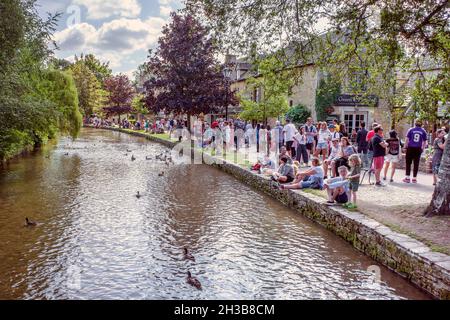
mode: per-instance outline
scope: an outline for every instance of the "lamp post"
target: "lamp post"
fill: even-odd
[[[225,66],[223,70],[223,74],[226,81],[226,93],[225,112],[225,118],[227,122],[228,120],[228,107],[229,103],[228,101],[229,85],[229,81],[231,77],[232,70],[230,67],[226,66]]]

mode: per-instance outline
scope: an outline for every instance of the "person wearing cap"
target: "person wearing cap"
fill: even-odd
[[[418,119],[415,122],[415,127],[410,128],[407,133],[406,138],[405,146],[406,150],[405,163],[406,161],[406,176],[402,181],[406,183],[411,183],[410,177],[411,169],[411,165],[414,164],[413,171],[413,177],[412,182],[417,184],[417,177],[421,155],[426,145],[427,139],[427,135],[426,131],[422,127],[422,121]]]
[[[338,139],[338,142],[341,136],[340,133],[336,130],[336,126],[334,124],[330,124],[328,127],[329,130],[331,135],[330,136],[331,140],[334,139]]]

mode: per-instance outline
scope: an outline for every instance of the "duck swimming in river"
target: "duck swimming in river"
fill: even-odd
[[[131,160],[131,161],[135,161],[137,159],[133,156],[135,155],[132,155]]]
[[[136,195],[135,195],[138,199],[142,196],[138,190]]]
[[[32,226],[36,226],[37,224],[36,222],[31,220],[27,217],[25,219],[26,223],[25,225],[29,227]]]
[[[190,253],[189,252],[187,247],[184,247],[183,249],[184,255],[184,259],[186,260],[190,260],[195,262],[195,257]]]
[[[202,289],[200,281],[191,275],[190,271],[187,271],[187,283],[193,286],[199,290],[201,290]]]

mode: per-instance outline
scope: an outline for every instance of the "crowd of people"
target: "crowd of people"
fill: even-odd
[[[416,120],[414,126],[408,130],[403,143],[395,130],[390,130],[386,138],[383,127],[374,122],[368,132],[365,122],[361,122],[359,130],[353,130],[352,134],[348,133],[343,122],[339,124],[335,121],[332,123],[320,122],[314,125],[310,117],[305,124],[297,127],[288,120],[284,126],[277,122],[275,129],[279,130],[278,141],[279,152],[278,159],[278,169],[266,169],[267,157],[261,159],[251,168],[271,177],[275,181],[274,187],[282,189],[302,189],[309,188],[326,190],[329,204],[340,203],[349,208],[357,208],[356,202],[361,176],[363,170],[375,176],[375,186],[385,186],[384,179],[394,183],[394,177],[403,152],[405,153],[405,176],[401,181],[405,183],[418,183],[417,177],[421,157],[428,143],[428,136],[420,120]],[[445,144],[448,139],[448,131],[444,128],[436,130],[436,137],[433,142],[432,168],[434,184],[438,183],[437,178]],[[300,171],[302,163],[306,170]]]
[[[365,122],[360,122],[359,128],[348,132],[345,123],[339,123],[336,119],[329,123],[325,122],[314,123],[311,117],[307,118],[306,123],[297,126],[287,118],[284,124],[277,120],[273,127],[262,123],[246,122],[239,119],[227,120],[220,118],[209,122],[198,119],[191,124],[192,131],[187,130],[187,121],[182,118],[176,118],[136,121],[123,120],[119,123],[108,121],[96,117],[90,120],[96,126],[116,126],[153,133],[168,133],[170,137],[180,141],[189,137],[196,141],[198,148],[213,149],[216,155],[251,147],[255,148],[259,160],[250,168],[268,176],[275,181],[274,186],[281,189],[303,189],[307,188],[327,190],[329,204],[342,203],[351,208],[356,208],[357,193],[361,175],[363,170],[375,176],[375,186],[385,186],[385,181],[393,182],[397,168],[404,151],[406,164],[404,183],[417,183],[420,159],[428,142],[427,132],[422,128],[422,122],[417,120],[414,126],[408,130],[404,142],[400,140],[397,132],[391,129],[386,135],[384,129],[377,123],[373,123],[368,129]],[[444,128],[436,130],[436,137],[433,143],[432,169],[436,183],[445,143],[448,139],[448,131]]]

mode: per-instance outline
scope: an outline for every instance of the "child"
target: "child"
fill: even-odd
[[[356,154],[354,154],[349,157],[349,164],[351,168],[349,175],[347,178],[349,181],[350,199],[352,199],[353,203],[351,202],[343,206],[349,209],[356,209],[357,207],[356,203],[357,199],[357,193],[359,186],[360,175],[361,169],[361,161],[360,157]]]
[[[345,204],[348,202],[349,182],[347,179],[348,171],[347,166],[340,166],[338,169],[339,177],[328,179],[324,185],[324,189],[327,189],[328,199],[327,204],[333,204],[336,202],[340,204]]]

